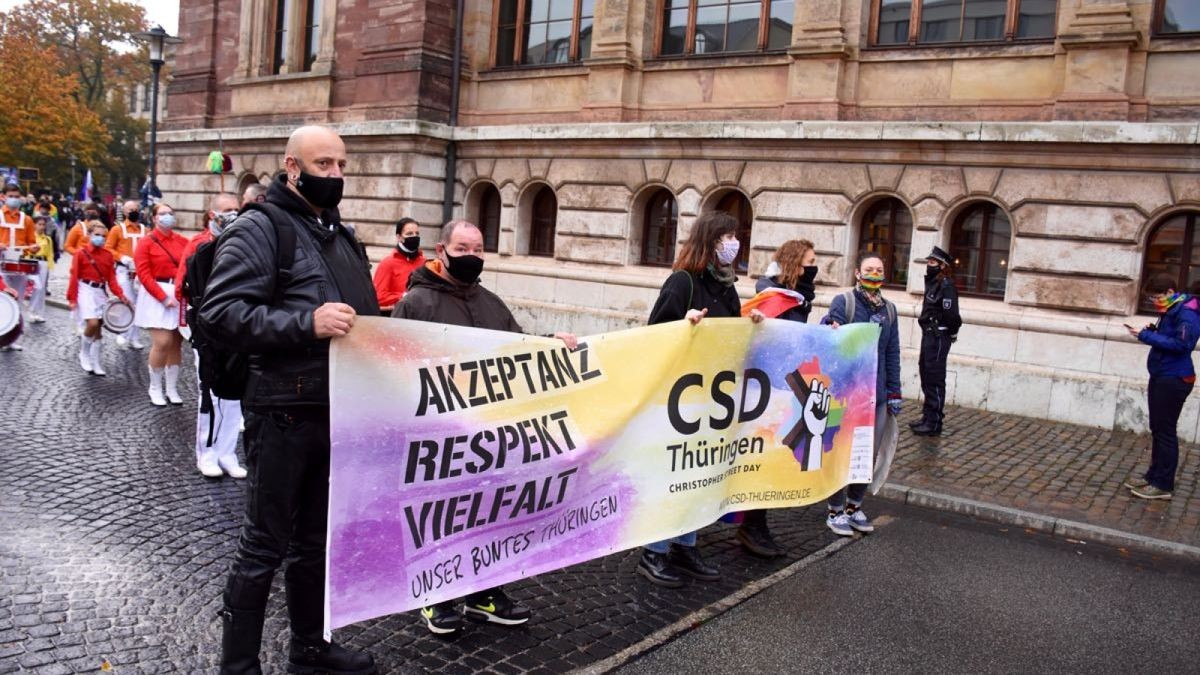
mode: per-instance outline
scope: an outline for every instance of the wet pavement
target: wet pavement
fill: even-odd
[[[22,352],[0,352],[0,406],[10,413],[0,425],[0,522],[0,672],[26,671],[40,673],[96,672],[107,661],[117,673],[214,672],[220,635],[217,611],[244,501],[241,484],[231,479],[205,479],[195,470],[193,445],[195,402],[189,357],[184,361],[183,407],[154,408],[148,401],[145,352],[116,349],[108,336],[108,378],[92,377],[78,368],[66,311],[51,308],[48,323],[29,327]],[[767,563],[741,553],[730,525],[712,525],[700,535],[702,550],[723,569],[722,581],[670,590],[656,588],[635,574],[637,552],[626,552],[508,586],[509,593],[535,610],[532,622],[516,629],[472,624],[454,641],[432,637],[413,612],[363,623],[334,633],[337,640],[373,651],[384,673],[561,672],[607,659],[651,634],[820,549],[835,538],[824,527],[821,507],[771,512],[771,525],[789,555]],[[263,652],[266,673],[282,672],[287,642],[287,622],[278,582],[270,607]]]

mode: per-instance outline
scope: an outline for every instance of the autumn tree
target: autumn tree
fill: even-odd
[[[69,155],[74,154],[82,166],[97,163],[106,151],[110,138],[98,115],[92,110],[73,101],[80,86],[76,79],[57,70],[55,53],[42,47],[29,37],[6,29],[0,33],[0,63],[6,64],[0,70],[0,91],[5,91],[5,108],[3,120],[4,143],[0,143],[0,165],[39,167],[43,173],[43,183],[66,185],[69,179]]]
[[[127,189],[135,190],[146,170],[146,144],[144,138],[148,125],[130,115],[125,103],[135,85],[148,84],[151,77],[146,47],[133,42],[131,35],[148,28],[144,8],[128,0],[30,0],[1,17],[9,33],[32,36],[43,49],[52,50],[61,75],[68,75],[78,82],[71,95],[85,108],[96,114],[108,132],[102,142],[106,149],[98,164],[89,161],[87,165],[97,171],[97,184],[124,182]],[[76,151],[79,161],[83,165],[82,153]]]

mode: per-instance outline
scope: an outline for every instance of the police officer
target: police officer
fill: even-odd
[[[941,434],[945,400],[947,359],[951,343],[955,341],[962,323],[959,311],[957,291],[953,279],[953,261],[949,254],[935,245],[928,257],[922,310],[918,322],[922,330],[919,365],[921,384],[924,397],[923,415],[921,420],[910,425],[914,433],[921,436],[936,436]]]

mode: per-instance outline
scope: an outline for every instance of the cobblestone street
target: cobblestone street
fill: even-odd
[[[236,535],[244,495],[238,481],[203,479],[195,469],[193,447],[195,404],[189,358],[184,360],[183,407],[155,408],[148,402],[145,352],[117,350],[111,336],[106,336],[108,378],[93,377],[78,369],[66,311],[51,308],[46,324],[26,328],[23,352],[0,352],[0,403],[9,413],[0,429],[4,441],[0,459],[0,517],[4,522],[0,546],[0,672],[26,671],[41,673],[96,672],[107,661],[116,673],[214,672],[219,638],[220,593]],[[671,591],[652,586],[634,574],[637,553],[625,552],[509,586],[510,593],[534,609],[534,620],[517,630],[472,624],[453,642],[432,638],[413,613],[363,623],[336,633],[336,639],[372,650],[384,672],[559,672],[601,661],[701,608],[818,550],[834,539],[824,528],[822,508],[771,512],[772,528],[790,555],[767,563],[743,554],[733,538],[733,526],[717,524],[701,533],[701,546],[724,573],[723,581]],[[280,673],[288,637],[280,592],[273,594],[264,647],[265,670]]]

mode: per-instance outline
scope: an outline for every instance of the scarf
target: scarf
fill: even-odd
[[[879,288],[872,289],[868,289],[860,282],[856,288],[859,293],[868,303],[874,312],[884,305],[884,300],[881,292]]]
[[[732,266],[718,266],[711,263],[707,265],[707,270],[713,277],[724,285],[731,286],[735,283],[736,277]]]

